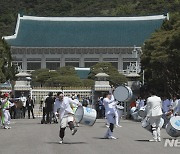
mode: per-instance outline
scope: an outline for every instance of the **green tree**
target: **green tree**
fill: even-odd
[[[83,84],[81,80],[77,75],[75,71],[74,67],[69,66],[65,66],[60,68],[55,71],[51,71],[48,69],[40,69],[33,72],[32,73],[32,83],[35,85],[46,86],[65,87],[79,86],[83,86]]]
[[[109,75],[109,78],[110,84],[117,85],[123,84],[127,82],[127,78],[122,74],[118,72],[118,71],[111,63],[103,62],[102,63],[98,63],[95,65],[91,67],[91,71],[89,77],[89,79],[93,79],[93,80],[95,79],[95,75],[99,73],[103,72]]]
[[[15,72],[16,74],[15,67],[12,63],[12,60],[9,46],[7,44],[4,40],[1,40],[0,43],[0,81],[1,83],[6,81],[9,80],[13,80],[15,77]]]
[[[95,83],[95,81],[91,79],[83,79],[82,81],[82,85],[85,87],[93,87]]]
[[[57,71],[60,75],[65,76],[69,75],[76,76],[77,76],[76,72],[74,67],[70,66],[63,66],[65,67],[58,68]]]
[[[57,87],[78,87],[82,86],[82,83],[80,78],[76,76],[72,76],[71,75],[67,76],[57,76],[49,78],[46,82],[49,84],[47,85],[51,85]]]
[[[41,86],[42,87],[46,81],[47,77],[48,75],[49,77],[49,69],[39,69],[32,72],[32,85],[35,86]]]
[[[163,94],[172,96],[173,95],[178,95],[180,92],[180,62],[179,64],[180,56],[180,14],[176,13],[170,17],[170,21],[166,21],[163,25],[161,29],[155,33],[153,35],[149,40],[145,42],[145,44],[142,49],[143,53],[142,57],[141,58],[142,67],[145,71],[145,80],[148,88],[151,89],[155,89],[160,95]]]

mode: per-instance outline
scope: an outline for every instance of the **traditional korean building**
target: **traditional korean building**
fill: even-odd
[[[21,67],[23,71],[30,71],[42,68],[47,68],[54,70],[59,67],[65,66],[84,67],[89,67],[99,62],[110,62],[121,72],[125,73],[130,66],[139,66],[140,59],[141,47],[145,41],[150,38],[151,34],[161,27],[162,23],[168,17],[163,15],[132,17],[46,17],[24,16],[18,15],[16,27],[14,35],[10,36],[5,36],[3,37],[11,47],[11,51],[14,63]]]

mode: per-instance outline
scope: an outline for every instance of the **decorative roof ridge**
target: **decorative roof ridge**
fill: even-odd
[[[23,16],[19,18],[22,20],[29,20],[46,21],[131,21],[148,20],[156,20],[165,19],[168,17],[164,15],[155,15],[153,16],[146,16],[130,17],[45,17],[29,16]]]
[[[13,35],[9,36],[4,36],[1,38],[7,40],[10,39],[16,39],[19,29],[20,21],[20,17],[21,19],[20,14],[18,14],[17,21],[16,25],[15,32]]]

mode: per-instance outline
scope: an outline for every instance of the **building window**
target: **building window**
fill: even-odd
[[[65,58],[65,61],[71,61],[69,62],[74,61],[79,61],[79,58]]]
[[[85,67],[88,68],[98,63],[99,62],[85,62]]]
[[[34,70],[41,69],[41,62],[27,62],[27,70]]]
[[[79,67],[79,62],[65,62],[65,66],[68,66]]]
[[[46,61],[58,61],[56,62],[60,61],[60,58],[46,58]]]
[[[118,62],[110,62],[112,65],[113,66],[117,69],[118,69]]]
[[[51,70],[58,70],[56,69],[60,67],[60,62],[46,62],[46,68],[47,68]]]
[[[118,61],[118,58],[103,58],[103,61]]]
[[[41,61],[41,58],[28,58],[27,61]]]
[[[84,58],[84,61],[99,61],[99,58]]]

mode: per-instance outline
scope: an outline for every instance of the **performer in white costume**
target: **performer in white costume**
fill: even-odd
[[[68,124],[71,131],[72,131],[72,135],[73,135],[77,132],[77,128],[74,127],[74,122],[73,124],[74,118],[74,113],[71,107],[71,104],[75,104],[80,105],[80,104],[76,102],[78,101],[74,101],[70,98],[66,97],[64,97],[63,93],[61,93],[61,92],[57,94],[60,95],[56,98],[54,106],[54,114],[58,115],[60,120],[60,128],[59,135],[60,139],[59,143],[61,144],[63,143],[63,139],[65,135],[65,131],[67,124]]]
[[[14,106],[14,103],[11,103],[9,100],[9,94],[7,93],[6,92],[3,96],[1,107],[2,109],[2,122],[4,129],[10,129],[11,127],[10,128],[10,123],[11,117],[9,111],[10,107]]]
[[[116,139],[113,135],[112,137],[115,121],[115,117],[114,106],[117,105],[117,102],[114,101],[114,97],[113,95],[109,93],[105,93],[104,96],[103,103],[105,107],[105,115],[109,124],[109,127],[105,135],[105,138],[112,139]]]
[[[154,92],[152,90],[151,93],[150,91],[151,95],[151,96],[147,98],[147,104],[146,108],[147,112],[147,118],[150,118],[150,124],[152,127],[152,131],[153,139],[148,141],[154,142],[158,142],[156,141],[160,142],[161,141],[160,132],[160,126],[159,128],[160,123],[160,119],[162,115],[162,111],[161,107],[162,102],[160,97],[156,96]]]

